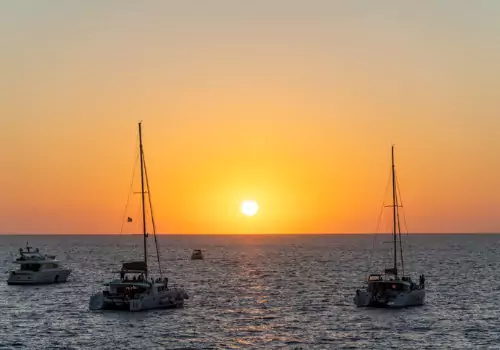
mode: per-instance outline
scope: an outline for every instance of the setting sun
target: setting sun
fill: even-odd
[[[259,207],[256,201],[250,200],[245,200],[247,201],[243,201],[241,205],[241,211],[244,215],[249,216],[253,216],[258,212],[259,208]]]

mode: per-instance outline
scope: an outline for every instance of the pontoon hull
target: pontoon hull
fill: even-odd
[[[89,310],[114,310],[137,311],[142,311],[158,309],[182,308],[184,304],[184,300],[189,298],[186,292],[180,288],[174,288],[160,294],[143,295],[139,298],[130,299],[122,297],[115,297],[106,295],[102,292],[96,293],[90,298],[89,305]]]
[[[359,307],[369,307],[392,308],[400,308],[416,306],[420,306],[424,304],[425,300],[425,289],[418,289],[408,292],[403,292],[398,294],[393,297],[390,297],[386,299],[377,299],[373,297],[372,293],[365,290],[358,290],[354,299],[354,303]]]
[[[36,272],[32,271],[10,271],[8,279],[6,284],[13,285],[32,285],[47,284],[62,283],[67,281],[71,271],[70,269],[62,269],[58,270],[44,270]]]

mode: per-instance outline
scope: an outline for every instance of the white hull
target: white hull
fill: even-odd
[[[95,294],[90,298],[89,305],[89,310],[116,310],[143,311],[157,309],[176,308],[183,307],[184,303],[184,299],[188,299],[187,293],[181,288],[172,288],[162,292],[147,294],[145,293],[136,298],[130,299],[124,296],[114,296],[107,293],[100,292]]]
[[[415,290],[402,292],[392,297],[388,300],[378,300],[372,297],[372,293],[365,290],[358,290],[354,299],[354,303],[359,307],[376,307],[399,308],[409,307],[416,306],[420,306],[424,304],[425,300],[425,289],[417,289]]]
[[[21,270],[10,271],[9,276],[7,282],[10,285],[26,285],[49,284],[66,282],[71,272],[71,269],[45,269],[47,270],[36,271],[19,271]]]

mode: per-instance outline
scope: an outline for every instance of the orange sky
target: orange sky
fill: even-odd
[[[491,2],[478,5],[448,1],[417,6],[396,1],[375,5],[371,2],[289,1],[239,3],[216,0],[209,5],[161,1],[133,4],[120,1],[71,3],[27,1],[0,4],[0,54],[1,182],[0,233],[114,233],[120,230],[135,155],[137,121],[144,120],[144,141],[156,218],[160,233],[352,233],[374,232],[390,169],[390,145],[395,142],[399,179],[410,232],[499,232],[500,223],[500,82],[499,3]],[[250,219],[239,213],[240,202],[255,198],[261,211]]]

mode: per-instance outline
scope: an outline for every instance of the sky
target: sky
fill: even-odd
[[[500,1],[332,1],[306,0],[204,1],[74,1],[0,0],[0,163],[0,233],[119,233],[125,216],[135,217],[133,224],[123,226],[126,232],[140,232],[138,216],[139,195],[127,202],[137,151],[137,122],[143,120],[144,146],[156,224],[160,233],[374,233],[381,207],[391,197],[383,194],[390,175],[390,145],[395,144],[398,179],[409,232],[420,233],[500,232],[500,25]],[[256,216],[246,217],[239,210],[242,200],[256,200],[261,208]],[[132,191],[140,190],[135,180]]]

